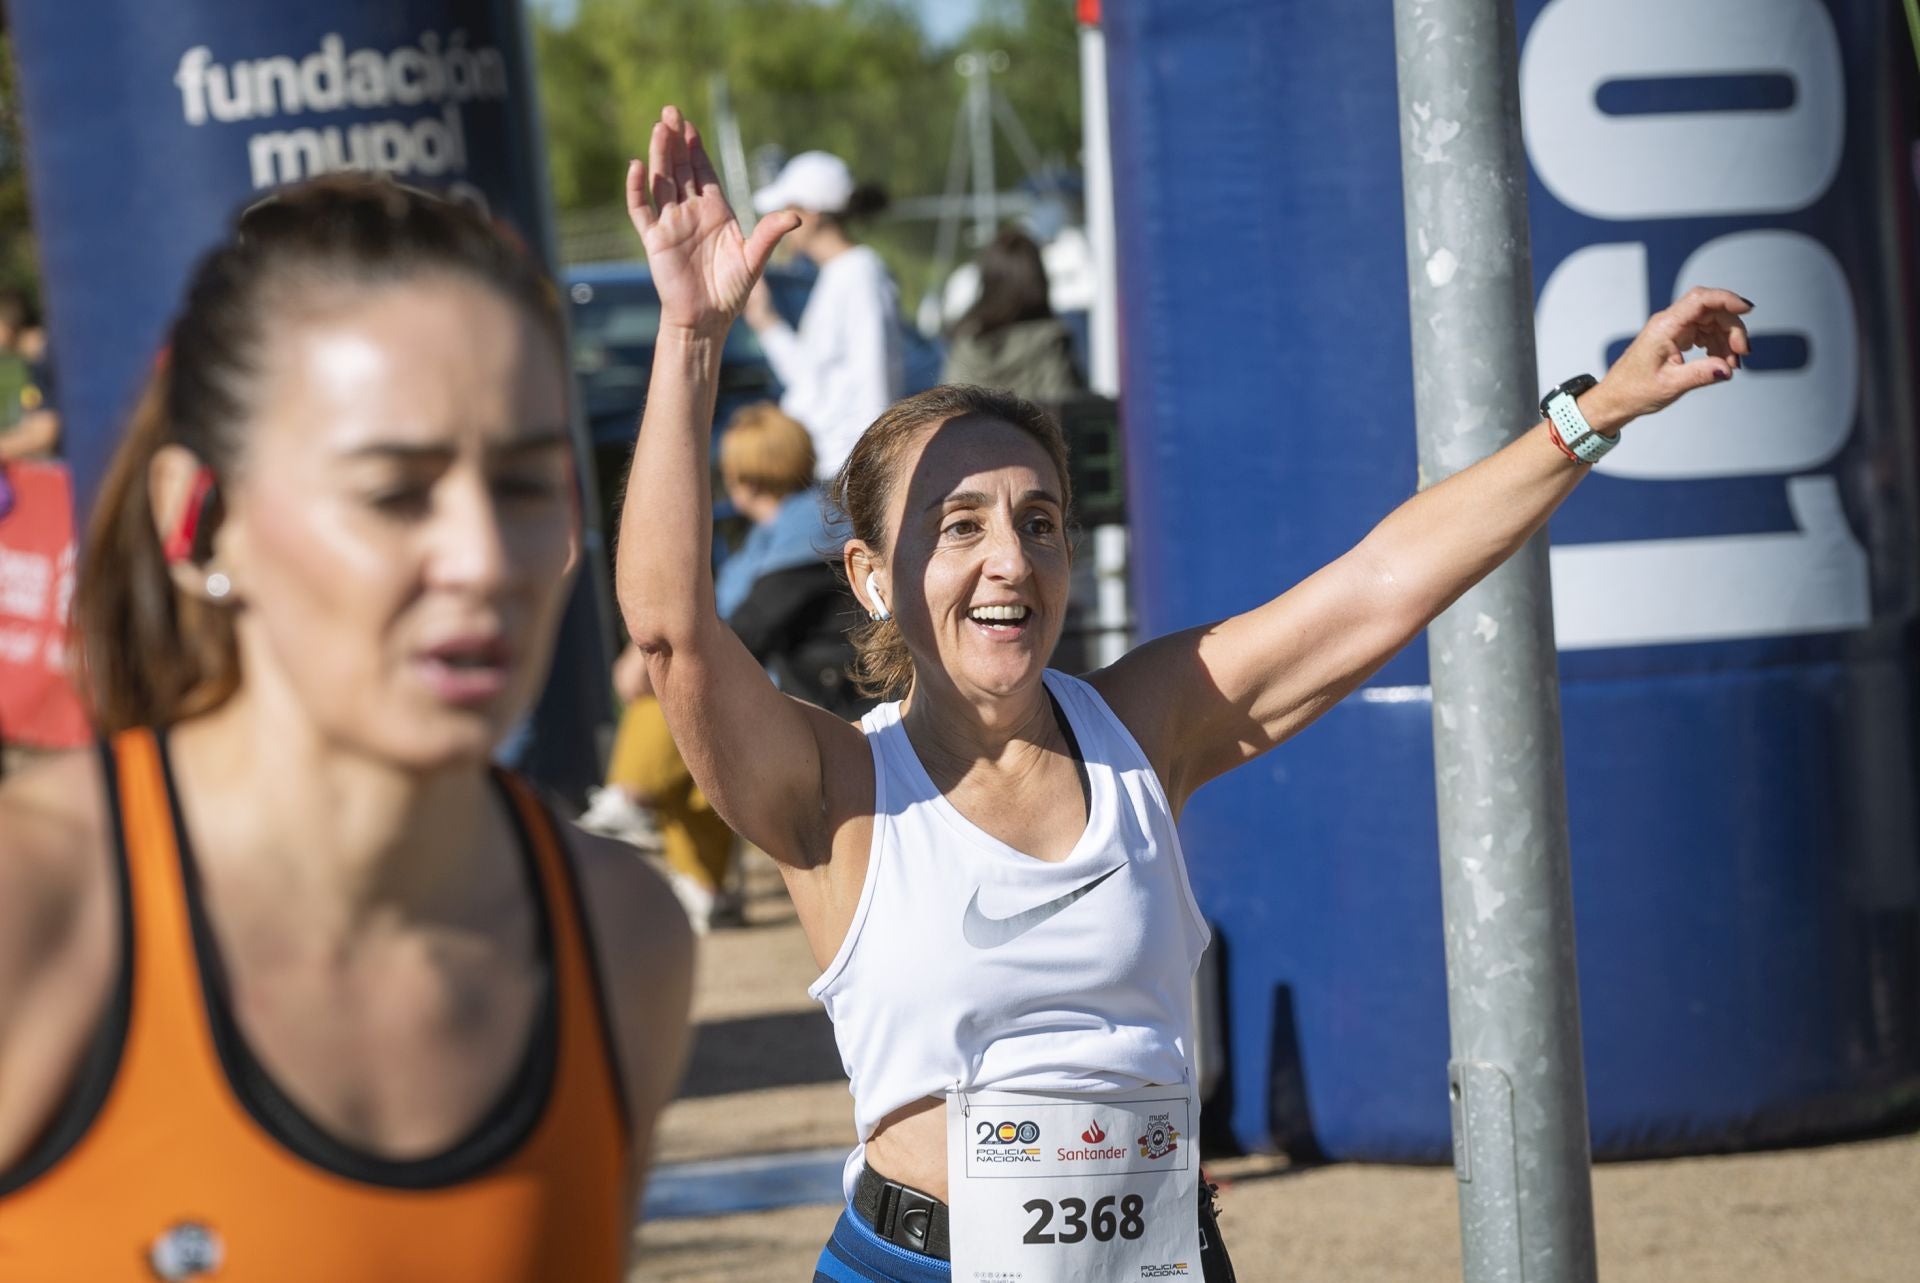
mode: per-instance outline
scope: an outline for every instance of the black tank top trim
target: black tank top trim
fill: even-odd
[[[513,828],[535,914],[538,953],[545,975],[526,1049],[500,1096],[466,1135],[439,1153],[415,1159],[394,1159],[372,1154],[342,1141],[323,1129],[283,1092],[252,1053],[231,1011],[231,988],[207,915],[164,732],[156,732],[175,835],[205,1006],[218,1055],[234,1096],[271,1137],[296,1157],[342,1178],[380,1187],[413,1190],[442,1188],[474,1180],[512,1155],[525,1143],[546,1110],[557,1074],[559,1036],[549,904],[528,833],[506,785],[496,777],[496,794]]]
[[[134,978],[133,951],[133,907],[118,788],[117,763],[110,745],[103,741],[96,745],[102,762],[105,801],[112,836],[110,855],[119,901],[119,953],[117,981],[66,1094],[39,1137],[12,1167],[0,1172],[0,1198],[19,1191],[54,1168],[88,1132],[111,1091],[118,1072],[131,1013]]]
[[[1057,723],[1063,734],[1081,786],[1083,799],[1090,818],[1092,805],[1092,791],[1090,775],[1084,754],[1070,720],[1054,693],[1049,689],[1046,693]]]

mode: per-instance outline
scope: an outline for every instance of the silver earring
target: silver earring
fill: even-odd
[[[209,597],[215,600],[225,599],[231,591],[232,585],[228,576],[220,572],[214,572],[208,575],[206,582],[206,591]]]

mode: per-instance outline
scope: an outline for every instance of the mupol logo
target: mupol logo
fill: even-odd
[[[1156,1114],[1149,1117],[1149,1129],[1136,1139],[1140,1149],[1140,1157],[1146,1159],[1158,1159],[1177,1150],[1180,1133],[1172,1123],[1170,1114]]]

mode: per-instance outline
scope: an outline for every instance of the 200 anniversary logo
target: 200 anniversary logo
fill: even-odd
[[[994,1122],[984,1120],[976,1124],[975,1161],[993,1163],[1037,1163],[1041,1161],[1038,1145],[1041,1133],[1039,1125],[1031,1120]]]

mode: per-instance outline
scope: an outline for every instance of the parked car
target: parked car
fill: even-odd
[[[644,263],[620,262],[573,266],[564,277],[570,303],[572,365],[590,437],[610,548],[622,490],[646,394],[660,318],[660,303]],[[723,350],[716,410],[716,427],[723,425],[742,404],[778,399],[782,389],[753,330],[741,320],[730,330]],[[790,323],[797,324],[816,276],[810,264],[769,266],[765,276],[776,308]],[[939,346],[903,324],[907,393],[923,390],[938,382],[942,356]],[[724,496],[716,496],[716,520],[722,529],[716,548],[722,551],[742,533]]]

